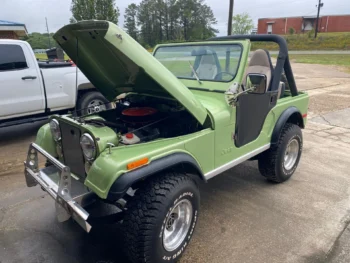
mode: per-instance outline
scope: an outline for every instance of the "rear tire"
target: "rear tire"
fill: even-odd
[[[300,127],[294,124],[287,123],[282,130],[279,138],[278,142],[265,152],[260,155],[258,162],[259,170],[261,174],[269,180],[277,183],[281,183],[288,180],[294,173],[298,165],[302,152],[303,143],[302,134]]]
[[[134,197],[126,204],[126,214],[123,220],[123,226],[125,242],[125,251],[129,259],[133,263],[152,263],[175,262],[181,257],[191,238],[197,221],[200,201],[199,191],[195,182],[189,177],[185,175],[177,173],[169,173],[161,177],[154,178],[147,182],[140,188],[136,192]]]
[[[108,103],[108,101],[102,94],[96,91],[91,91],[93,92],[87,92],[80,97],[77,102],[77,107],[78,115],[86,115],[95,113],[95,107],[98,106],[100,111],[102,111],[106,109],[106,105],[104,104]]]

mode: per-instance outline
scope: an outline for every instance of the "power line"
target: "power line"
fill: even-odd
[[[315,38],[317,38],[318,28],[319,20],[320,10],[322,6],[323,8],[324,3],[321,3],[321,0],[319,0],[319,2],[317,6],[318,8],[317,16],[316,21],[315,34]]]
[[[232,26],[233,12],[234,0],[230,0],[229,10],[228,25],[228,35],[232,35]]]
[[[46,26],[48,35],[49,49],[51,49],[50,35],[48,26],[47,17],[45,17],[46,22]]]

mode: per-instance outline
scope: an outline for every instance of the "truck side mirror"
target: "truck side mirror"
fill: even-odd
[[[267,83],[267,79],[266,75],[263,74],[251,73],[247,75],[246,82],[246,89],[249,93],[258,94],[264,94],[266,91]]]

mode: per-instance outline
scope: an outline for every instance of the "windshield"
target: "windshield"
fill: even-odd
[[[213,44],[211,45],[194,45],[172,46],[164,46],[157,49],[154,55],[160,62],[178,78],[198,80],[199,81],[208,81],[229,82],[235,78],[239,65],[242,49],[241,45],[237,44]]]

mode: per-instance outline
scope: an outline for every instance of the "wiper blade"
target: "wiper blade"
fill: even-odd
[[[194,75],[199,83],[199,84],[203,84],[202,83],[200,80],[196,71],[192,65],[190,61],[188,61],[190,67]]]

